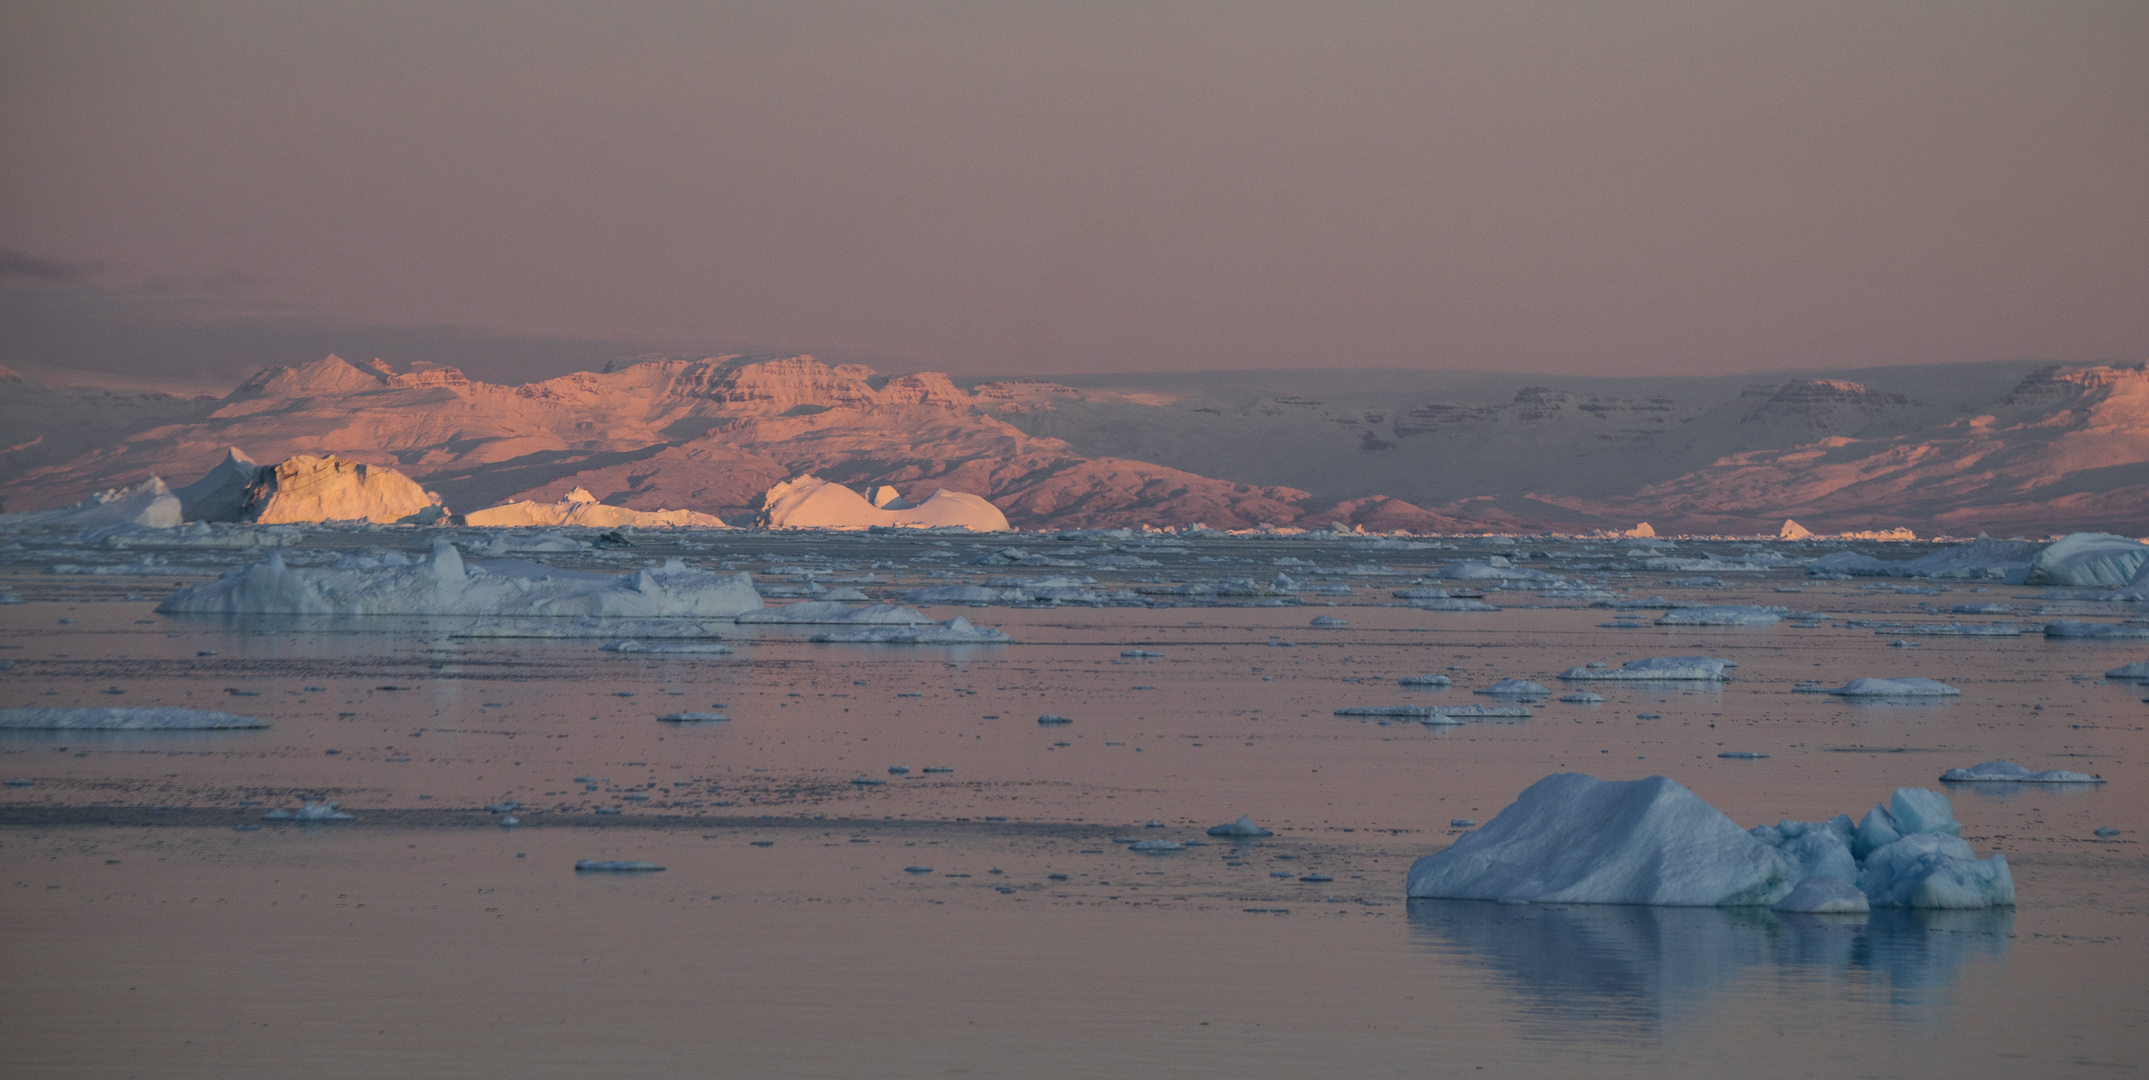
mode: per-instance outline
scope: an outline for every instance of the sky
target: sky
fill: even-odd
[[[845,2],[124,2],[8,0],[0,25],[0,364],[218,377],[330,353],[459,364],[493,380],[546,376],[635,353],[801,352],[893,369],[1012,375],[1173,370],[1383,368],[1654,376],[2025,358],[2077,361],[2149,359],[2149,9],[2141,1],[1745,4],[1649,2]]]

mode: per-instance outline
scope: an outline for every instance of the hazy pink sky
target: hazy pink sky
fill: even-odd
[[[1642,374],[2034,357],[2075,360],[2149,358],[2149,3],[1526,3],[1013,3],[479,3],[64,3],[11,2],[0,14],[0,241],[16,359],[32,360],[29,311],[61,294],[124,315],[134,306],[363,325],[733,350],[797,349],[972,373],[1367,366]]]

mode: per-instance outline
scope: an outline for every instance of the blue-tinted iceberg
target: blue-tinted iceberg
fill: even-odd
[[[1730,678],[1727,669],[1738,666],[1734,662],[1718,658],[1691,656],[1652,658],[1627,662],[1617,669],[1574,667],[1561,672],[1558,678],[1571,681],[1606,680],[1656,681],[1724,681]]]
[[[1746,831],[1690,791],[1665,776],[1618,782],[1561,772],[1534,783],[1485,827],[1412,864],[1407,880],[1408,896],[1512,902],[1724,906],[1773,905],[1791,898],[1792,911],[1855,911],[1840,882],[1853,883],[1871,907],[1976,908],[2013,905],[2013,884],[2004,856],[1980,860],[1960,837],[1948,798],[1936,792],[1902,787],[1854,827],[1846,815],[1822,823],[1783,822]]]
[[[1825,690],[1827,694],[1848,697],[1887,697],[1891,698],[1960,696],[1959,689],[1937,681],[1920,677],[1908,677],[1895,679],[1873,678],[1854,678],[1843,686]]]
[[[2030,563],[2025,584],[2112,588],[2128,584],[2149,558],[2149,546],[2133,538],[2104,533],[2075,533],[2051,544],[2038,553]]]
[[[2077,783],[2104,783],[2103,778],[2089,774],[2057,769],[2034,771],[2011,761],[1997,760],[1985,762],[1966,768],[1950,768],[1941,775],[1941,781],[1956,782]]]
[[[736,616],[762,607],[748,573],[723,575],[689,567],[678,559],[622,576],[561,570],[520,559],[466,564],[452,543],[442,538],[424,560],[413,561],[392,553],[376,557],[353,556],[327,568],[291,568],[277,552],[263,562],[176,591],[156,608],[165,614],[262,614],[400,616],[687,617]]]

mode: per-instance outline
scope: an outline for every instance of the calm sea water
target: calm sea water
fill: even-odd
[[[2149,644],[1927,637],[1908,649],[1842,618],[1949,622],[1921,606],[1959,602],[1815,582],[1789,597],[1790,570],[1674,597],[1791,605],[1838,616],[1815,627],[1609,629],[1606,612],[1495,593],[1503,612],[1468,614],[1376,607],[1413,567],[1453,553],[1381,554],[1400,570],[1327,607],[940,611],[1008,629],[1018,644],[955,650],[813,645],[796,632],[731,633],[735,655],[670,659],[599,652],[598,641],[452,637],[464,623],[175,619],[18,572],[28,603],[0,608],[4,703],[218,707],[274,720],[265,732],[0,736],[0,773],[34,783],[0,790],[0,1054],[23,1076],[541,1076],[2128,1075],[2149,1065],[2143,689],[2099,677]],[[1761,911],[1405,902],[1402,872],[1549,771],[1677,778],[1745,825],[1864,811],[1899,785],[1937,787],[1940,770],[1994,758],[2104,774],[2096,788],[1948,788],[1972,846],[2009,855],[2021,900],[2015,911],[1786,918]],[[1738,681],[1713,689],[1595,686],[1603,705],[1542,704],[1530,719],[1438,729],[1333,717],[1336,707],[1456,700],[1502,676],[1544,681],[1584,661],[1692,653],[1738,660]],[[1857,705],[1791,690],[1799,680],[1916,674],[1962,687],[1963,697],[1935,705]],[[266,808],[329,797],[360,817],[347,825],[252,827]],[[668,867],[649,875],[576,875],[576,859],[641,859]],[[1246,813],[1275,838],[1236,845],[1202,833]],[[1166,856],[1134,854],[1124,840],[1207,840]],[[730,721],[686,727],[653,719],[671,711],[722,711]],[[1450,673],[1452,690],[1405,690],[1397,677]],[[1975,599],[2039,607],[2030,591],[1995,586]],[[522,801],[514,830],[478,806]],[[1664,588],[1645,573],[1617,584],[1638,597]]]

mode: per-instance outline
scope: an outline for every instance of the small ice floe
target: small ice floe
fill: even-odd
[[[1455,818],[1450,821],[1450,828],[1475,828],[1477,823],[1473,819],[1465,818]]]
[[[890,766],[887,771],[892,775],[909,775],[910,769],[906,766]]]
[[[1449,676],[1434,674],[1418,674],[1405,677],[1399,680],[1399,685],[1409,687],[1447,687],[1453,684]]]
[[[2083,773],[2057,769],[2034,771],[2011,761],[1997,760],[1984,762],[1967,768],[1949,768],[1939,778],[1945,782],[2077,783],[2105,783],[2102,777]]]
[[[917,874],[928,874],[934,872],[931,867],[915,865],[903,868],[904,873]]]
[[[889,625],[813,635],[809,640],[816,643],[906,644],[924,645],[985,643],[1002,644],[1013,640],[1005,633],[996,629],[975,627],[963,618],[957,617],[944,624],[936,623],[919,626]]]
[[[1806,878],[1772,906],[1772,910],[1785,913],[1836,914],[1867,913],[1872,905],[1865,893],[1850,879],[1832,875],[1813,875]]]
[[[1037,719],[1037,724],[1045,726],[1054,726],[1072,724],[1073,719],[1055,714],[1042,714]]]
[[[1551,692],[1547,687],[1532,681],[1510,678],[1505,678],[1490,686],[1474,690],[1474,694],[1509,697],[1532,697],[1549,696]]]
[[[735,620],[742,624],[829,624],[883,626],[914,626],[934,624],[935,620],[913,609],[894,605],[878,604],[857,608],[834,600],[810,600],[744,613]]]
[[[573,865],[576,873],[631,873],[656,872],[666,870],[664,866],[650,862],[633,860],[579,860]]]
[[[2119,680],[2149,680],[2149,662],[2135,662],[2105,671],[2105,678]]]
[[[2012,613],[2013,609],[2011,605],[2003,603],[1973,603],[1954,605],[1951,610],[1956,614],[1998,615]]]
[[[869,777],[863,774],[861,774],[850,781],[851,784],[861,786],[881,786],[886,784],[886,781],[882,779]]]
[[[1717,757],[1723,759],[1754,760],[1769,758],[1769,754],[1761,752],[1749,751],[1729,751],[1717,753]]]
[[[1602,703],[1609,700],[1601,695],[1589,692],[1579,692],[1561,696],[1558,700],[1563,703],[1578,704],[1591,704]]]
[[[951,774],[955,771],[953,767],[941,766],[926,766],[921,771],[926,774]]]
[[[1207,831],[1207,835],[1223,837],[1234,837],[1257,838],[1273,836],[1272,832],[1255,824],[1248,815],[1243,815],[1236,822],[1211,827]]]
[[[165,707],[27,707],[0,709],[0,730],[77,730],[156,731],[268,728],[269,722],[256,718],[216,711]]]
[[[618,653],[652,654],[713,655],[730,655],[733,651],[731,647],[720,643],[695,641],[667,641],[649,642],[627,639],[611,641],[601,646],[602,650]]]
[[[1895,648],[1907,648],[1916,647],[1910,642],[1901,638],[1896,638],[1888,642],[1888,647]]]
[[[2072,620],[2057,620],[2044,625],[2044,633],[2047,638],[2104,640],[2149,639],[2149,626],[2103,623],[2090,623]]]
[[[0,786],[13,787],[18,788],[34,786],[35,782],[33,779],[25,778],[10,778],[0,783]]]
[[[1436,706],[1412,705],[1382,706],[1350,707],[1333,710],[1333,715],[1351,717],[1377,717],[1418,719],[1432,715],[1436,710]]]
[[[508,813],[519,808],[523,804],[518,800],[510,800],[485,805],[484,809],[489,813],[498,814]]]
[[[1706,606],[1668,610],[1655,621],[1659,626],[1723,626],[1768,625],[1780,622],[1787,609],[1776,607],[1745,606]]]
[[[1161,658],[1164,654],[1160,652],[1137,649],[1121,650],[1120,657],[1125,658]]]
[[[1317,628],[1336,628],[1345,627],[1349,625],[1347,620],[1327,615],[1320,615],[1315,617],[1310,621],[1309,626]]]
[[[1638,712],[1635,717],[1640,720],[1651,720],[1660,719],[1662,715],[1652,712]]]
[[[2108,839],[2120,834],[2120,830],[2109,826],[2104,826],[2093,830],[2093,835],[2100,838]]]
[[[1724,681],[1729,679],[1728,669],[1738,666],[1735,662],[1713,657],[1689,656],[1685,657],[1657,657],[1626,662],[1619,669],[1609,669],[1601,662],[1570,668],[1560,673],[1558,679],[1570,681]]]
[[[1161,839],[1139,841],[1129,845],[1128,850],[1136,852],[1151,854],[1158,854],[1182,851],[1186,846],[1182,843],[1177,841]]]
[[[690,723],[721,722],[728,721],[728,716],[724,714],[711,712],[677,712],[661,715],[657,719],[662,722],[677,723]]]
[[[1421,718],[1421,722],[1430,725],[1461,724],[1480,719],[1515,718],[1531,718],[1534,714],[1527,705],[1446,705],[1433,707],[1428,715]]]
[[[263,820],[311,822],[356,820],[354,815],[339,810],[336,802],[317,802],[306,799],[299,810],[277,809],[264,814]]]
[[[1959,689],[1934,680],[1920,677],[1890,678],[1854,678],[1841,687],[1827,689],[1825,692],[1831,695],[1847,697],[1927,697],[1960,696]]]

